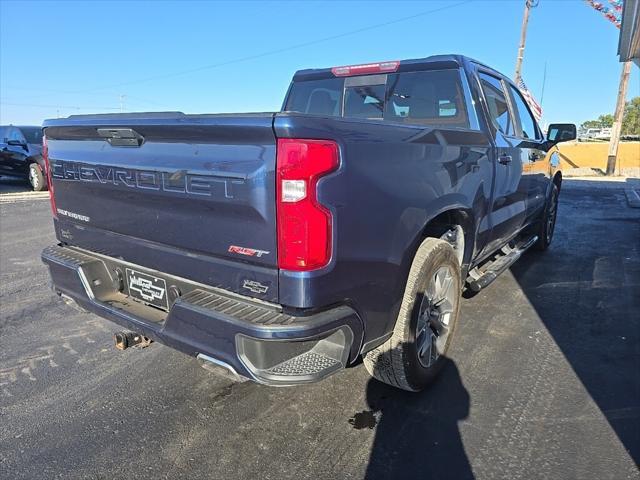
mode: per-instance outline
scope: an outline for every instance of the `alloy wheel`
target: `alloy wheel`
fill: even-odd
[[[29,170],[29,179],[30,183],[34,190],[36,190],[39,186],[39,181],[37,173],[35,170],[35,167],[31,166]]]
[[[429,280],[428,286],[423,294],[418,312],[418,318],[416,332],[416,343],[418,358],[421,364],[426,368],[431,367],[445,351],[450,330],[450,324],[454,309],[456,294],[456,288],[451,270],[447,265],[439,268]]]

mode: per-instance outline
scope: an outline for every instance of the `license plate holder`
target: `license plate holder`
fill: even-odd
[[[128,268],[126,268],[127,285],[130,297],[141,301],[149,305],[168,311],[167,285],[164,279],[142,272]]]

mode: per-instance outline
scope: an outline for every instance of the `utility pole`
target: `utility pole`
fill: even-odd
[[[526,33],[528,24],[530,9],[536,7],[538,3],[538,0],[525,0],[525,7],[521,29],[521,33],[515,72],[515,83],[518,84],[521,78],[521,71],[524,52],[526,40]]]
[[[124,112],[124,103],[126,96],[127,95],[122,94],[121,93],[119,97],[120,103],[120,111],[121,113]]]
[[[622,122],[624,114],[627,87],[632,63],[631,60],[623,63],[616,106],[609,145],[606,172],[606,176],[614,175],[616,168],[618,147],[621,134]]]

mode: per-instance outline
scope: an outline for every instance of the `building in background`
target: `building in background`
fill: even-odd
[[[621,62],[632,61],[640,67],[640,0],[625,0],[623,10],[618,49],[618,53]]]

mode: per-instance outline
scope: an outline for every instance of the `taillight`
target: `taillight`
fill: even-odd
[[[318,201],[316,188],[319,178],[337,169],[339,165],[339,152],[337,143],[327,140],[289,139],[278,139],[277,150],[277,214],[278,264],[280,268],[289,270],[306,271],[323,267],[330,261],[332,250],[332,213]]]
[[[43,142],[42,155],[44,162],[45,166],[48,190],[49,192],[50,201],[53,217],[57,219],[58,218],[56,204],[55,205],[54,189],[49,159],[48,154],[48,149],[46,135],[43,138]]]
[[[345,76],[393,72],[397,71],[400,63],[399,61],[388,61],[384,62],[347,66],[333,67],[331,70],[335,76]]]

